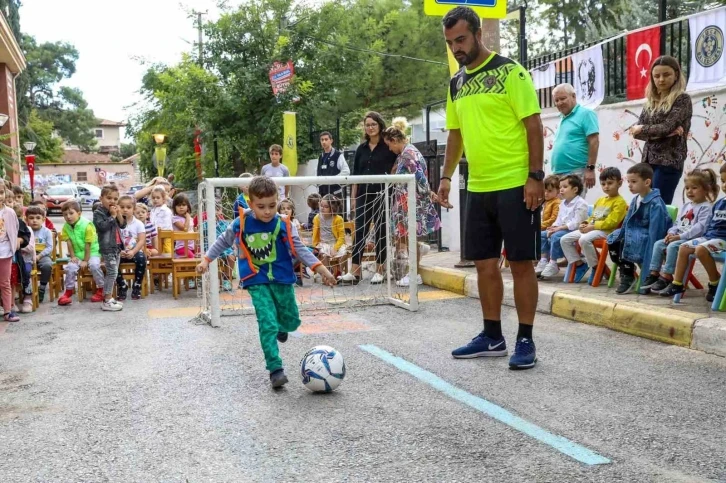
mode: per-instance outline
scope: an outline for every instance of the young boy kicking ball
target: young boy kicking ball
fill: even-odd
[[[277,214],[278,188],[270,178],[260,176],[254,178],[249,186],[250,210],[240,210],[240,215],[217,240],[208,251],[203,260],[197,267],[197,272],[206,273],[210,263],[230,248],[236,248],[238,252],[238,265],[243,287],[249,291],[258,321],[259,336],[273,388],[279,388],[288,382],[279,353],[277,342],[287,342],[288,333],[297,330],[301,323],[293,286],[296,279],[293,266],[296,257],[322,277],[325,285],[334,286],[336,281],[332,274],[302,243],[297,232],[288,219]]]

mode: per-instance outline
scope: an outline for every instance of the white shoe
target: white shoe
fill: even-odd
[[[348,284],[357,285],[360,281],[355,275],[349,272],[339,278],[341,284]]]
[[[421,257],[422,257],[426,255],[430,252],[431,248],[430,246],[424,243],[419,243],[419,249]]]
[[[408,287],[410,284],[410,279],[408,275],[406,275],[400,280],[396,282],[396,285],[400,287]],[[417,285],[422,285],[423,281],[421,275],[417,275]]]
[[[375,273],[372,277],[370,281],[371,284],[381,284],[383,283],[385,279],[383,275],[379,273]]]
[[[542,277],[547,278],[553,277],[557,275],[559,272],[559,267],[556,261],[554,260],[548,263],[544,269],[541,274]]]
[[[112,299],[103,302],[102,307],[101,307],[103,311],[120,311],[123,309],[123,305],[118,302],[112,298]]]
[[[544,259],[540,259],[538,263],[535,268],[535,273],[539,275],[540,274],[544,271],[549,262],[548,261]]]
[[[321,283],[322,281],[322,276],[319,274],[315,274],[313,278],[314,283]]]

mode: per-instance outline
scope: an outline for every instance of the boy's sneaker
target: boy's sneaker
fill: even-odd
[[[358,285],[360,282],[360,278],[356,276],[349,272],[342,276],[340,280],[341,284],[346,285]]]
[[[61,297],[59,298],[58,303],[59,306],[64,306],[71,305],[72,303],[72,297],[75,291],[67,289]]]
[[[284,369],[279,369],[270,373],[270,378],[271,386],[275,389],[279,388],[288,382],[288,378],[285,374]]]
[[[288,339],[288,333],[286,332],[278,332],[277,336],[277,340],[281,343],[285,343]]]
[[[25,298],[20,309],[20,313],[31,313],[33,312],[33,308],[32,299]]]
[[[586,264],[588,263],[583,263],[575,268],[575,272],[574,283],[580,283],[590,270],[590,267]]]
[[[370,281],[370,284],[382,284],[386,279],[383,275],[379,273],[375,273],[372,277]]]
[[[529,369],[535,366],[537,360],[535,343],[530,339],[526,338],[522,338],[517,341],[514,353],[510,359],[509,364],[510,369],[515,370]]]
[[[3,318],[3,321],[8,322],[18,322],[21,320],[20,319],[15,312],[11,311],[11,312],[6,313]]]
[[[677,285],[670,283],[666,288],[659,292],[659,295],[666,297],[672,297],[685,291],[684,285]]]
[[[708,285],[708,289],[706,297],[707,302],[713,302],[715,298],[718,287],[718,285],[712,285],[710,282]]]
[[[400,287],[409,287],[410,285],[410,280],[409,275],[406,275],[400,280],[396,282],[396,285]],[[422,285],[423,283],[422,277],[419,273],[417,276],[417,282],[416,280],[417,285]]]
[[[123,305],[119,303],[115,300],[113,298],[111,299],[103,302],[102,306],[102,310],[105,311],[120,311],[123,309]]]
[[[659,275],[655,275],[651,274],[646,279],[641,285],[639,290],[639,294],[644,295],[650,294],[652,288],[660,279]]]
[[[541,259],[538,263],[535,268],[535,273],[538,275],[542,273],[547,266],[549,262],[545,259]]]
[[[506,356],[508,353],[504,337],[498,340],[487,337],[483,331],[466,345],[452,351],[452,357],[459,359],[465,359],[481,357],[499,357]]]
[[[117,295],[116,299],[119,301],[125,301],[127,297],[128,289],[127,287],[123,287],[117,286]]]
[[[650,292],[654,294],[658,294],[663,290],[669,285],[670,281],[661,277],[650,287]]]
[[[556,276],[559,272],[559,267],[556,261],[552,259],[547,265],[541,273],[542,278],[548,278]]]
[[[629,293],[633,291],[636,285],[637,281],[635,275],[627,275],[621,274],[620,279],[619,285],[616,289],[616,294],[625,294]]]
[[[97,288],[96,292],[94,294],[91,298],[91,302],[95,303],[102,302],[103,302],[105,298],[104,295],[104,289],[102,288]]]
[[[140,300],[141,298],[141,289],[139,288],[133,288],[132,291],[132,297],[131,295],[132,300]]]

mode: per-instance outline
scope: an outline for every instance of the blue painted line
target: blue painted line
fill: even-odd
[[[503,408],[482,398],[454,386],[434,374],[388,352],[374,345],[359,345],[361,349],[375,356],[438,390],[451,398],[469,406],[561,452],[582,463],[589,465],[609,464],[611,461],[587,448],[565,438],[551,433],[546,430],[515,415]]]

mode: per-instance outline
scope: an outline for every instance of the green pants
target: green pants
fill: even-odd
[[[258,322],[259,334],[262,349],[265,357],[267,370],[271,372],[283,367],[278,348],[277,337],[278,332],[284,332],[288,333],[297,330],[301,323],[293,285],[287,285],[271,283],[267,284],[253,285],[248,288],[255,310]]]

